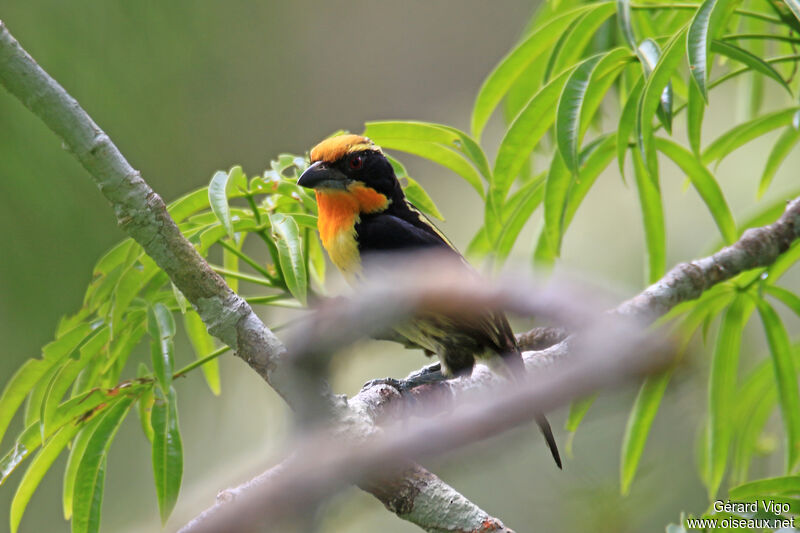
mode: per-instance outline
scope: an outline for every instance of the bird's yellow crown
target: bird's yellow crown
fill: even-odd
[[[338,160],[347,154],[365,150],[371,150],[380,151],[380,148],[375,145],[369,138],[363,136],[352,134],[345,134],[332,137],[324,140],[318,144],[311,150],[310,155],[311,162],[322,161],[326,163],[332,163]]]

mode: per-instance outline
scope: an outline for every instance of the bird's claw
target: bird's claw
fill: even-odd
[[[374,379],[367,382],[362,386],[362,390],[375,386],[382,385],[386,385],[396,389],[396,390],[402,394],[411,388],[406,384],[405,380],[400,380],[393,378],[388,377],[386,378]]]

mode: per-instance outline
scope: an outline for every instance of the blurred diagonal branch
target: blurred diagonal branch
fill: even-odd
[[[322,307],[315,316],[312,330],[305,328],[297,343],[290,343],[292,358],[318,357],[327,359],[319,347],[335,350],[368,334],[372,330],[420,312],[460,309],[478,311],[505,309],[527,314],[551,309],[551,314],[575,314],[578,333],[568,341],[570,357],[554,352],[564,363],[540,370],[526,383],[510,383],[480,365],[471,376],[439,384],[439,389],[452,387],[459,395],[457,404],[442,395],[427,395],[403,416],[384,417],[379,431],[370,423],[368,433],[358,434],[360,427],[340,424],[332,428],[318,428],[292,447],[293,455],[246,490],[237,490],[237,499],[208,510],[181,531],[188,533],[219,531],[223,526],[229,531],[257,531],[291,517],[298,518],[332,493],[351,483],[385,486],[385,475],[407,470],[407,462],[444,453],[528,422],[540,413],[596,391],[662,368],[669,360],[671,345],[646,332],[639,322],[606,313],[594,313],[594,319],[589,318],[581,300],[564,299],[559,305],[555,297],[564,290],[534,290],[517,280],[492,289],[477,280],[469,280],[452,269],[404,264],[402,277],[381,277],[385,285],[381,290],[367,289],[345,305],[338,301],[336,309]],[[353,412],[374,420],[367,410],[399,393],[389,385],[373,385],[350,401]],[[435,509],[435,515],[446,517],[448,526],[428,528],[432,531],[464,531],[457,516],[447,517],[445,509]],[[409,414],[417,415],[412,425],[407,423]],[[421,270],[430,274],[423,280],[417,275]],[[496,531],[485,524],[478,531]]]
[[[63,140],[65,147],[71,151],[89,173],[114,210],[118,223],[168,275],[172,281],[195,307],[211,333],[227,345],[282,396],[292,406],[306,401],[303,397],[308,391],[293,388],[285,375],[287,365],[283,364],[286,349],[283,344],[263,323],[248,304],[231,290],[220,276],[214,272],[180,231],[168,213],[164,202],[129,163],[111,140],[63,87],[45,72],[21,46],[0,20],[0,83]],[[484,523],[498,523],[497,532],[502,530],[501,522],[491,517],[434,475],[415,465],[418,480],[409,482],[424,485],[427,490],[417,490],[415,498],[405,500],[417,505],[444,509],[457,501],[461,509],[472,518],[476,530]],[[393,494],[388,484],[373,493],[392,510],[413,521],[416,516],[403,515],[404,506],[393,508],[388,502],[403,500],[406,494]],[[314,393],[326,395],[324,399],[342,413],[346,412],[346,405],[335,400],[326,387]],[[426,527],[423,515],[417,524]],[[398,482],[394,487],[403,488]]]

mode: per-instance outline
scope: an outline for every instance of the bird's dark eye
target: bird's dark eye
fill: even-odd
[[[354,170],[358,170],[362,168],[363,166],[363,157],[359,155],[359,156],[350,157],[349,164],[350,169]]]

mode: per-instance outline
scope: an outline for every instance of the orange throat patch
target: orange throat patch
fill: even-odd
[[[345,190],[332,189],[315,191],[318,208],[318,229],[322,243],[332,261],[336,266],[347,278],[351,278],[360,272],[361,262],[356,238],[355,225],[360,219],[361,213],[365,214],[379,212],[387,208],[390,202],[385,195],[361,184],[352,184]]]

